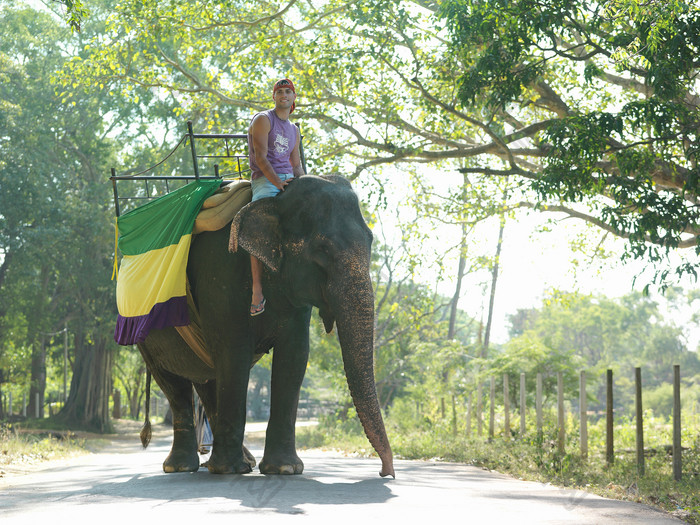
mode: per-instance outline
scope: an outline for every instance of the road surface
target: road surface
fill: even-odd
[[[147,450],[142,450],[136,436],[114,442],[103,451],[67,461],[53,462],[33,472],[18,475],[10,473],[0,480],[0,524],[5,525],[44,523],[54,525],[87,523],[98,525],[116,523],[135,525],[142,523],[184,523],[190,520],[204,525],[249,523],[262,518],[264,524],[357,523],[421,523],[432,525],[455,523],[486,524],[678,524],[683,522],[653,508],[635,503],[606,499],[577,490],[569,490],[534,482],[520,481],[475,467],[458,464],[399,460],[395,461],[396,479],[381,479],[379,459],[347,457],[335,452],[312,450],[299,452],[306,466],[302,476],[263,476],[257,473],[240,476],[221,476],[209,474],[203,467],[196,473],[165,474],[160,467],[171,446],[168,433],[160,430]],[[259,442],[251,442],[249,447],[259,461],[263,454]]]

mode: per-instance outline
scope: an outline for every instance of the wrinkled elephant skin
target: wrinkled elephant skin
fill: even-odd
[[[317,307],[328,332],[337,323],[346,376],[355,406],[368,438],[382,460],[381,476],[394,475],[391,450],[377,400],[373,369],[373,339],[374,301],[369,272],[372,235],[362,216],[357,198],[346,180],[337,176],[321,177],[306,176],[293,180],[282,194],[249,204],[235,217],[231,229],[201,233],[193,240],[188,266],[188,277],[195,303],[199,309],[205,340],[216,366],[209,368],[189,349],[174,329],[153,331],[139,348],[152,374],[167,397],[173,413],[174,435],[172,449],[163,466],[166,472],[194,471],[199,468],[192,409],[192,385],[197,391],[211,420],[214,442],[207,468],[214,473],[249,473],[256,463],[243,445],[249,371],[256,356],[272,350],[272,366],[270,415],[260,472],[267,474],[300,474],[304,467],[295,450],[295,427],[298,398],[309,355],[309,325],[312,305]],[[267,302],[264,314],[250,317],[251,282],[249,253],[264,262],[263,289]]]

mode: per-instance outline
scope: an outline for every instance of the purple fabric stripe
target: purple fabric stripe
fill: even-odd
[[[154,305],[149,314],[132,317],[125,317],[118,315],[114,336],[115,341],[121,345],[130,345],[143,342],[146,338],[150,330],[176,326],[184,326],[190,324],[186,296],[171,298],[165,302]]]

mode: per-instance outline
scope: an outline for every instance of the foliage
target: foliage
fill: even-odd
[[[300,89],[295,117],[304,125],[311,172],[339,171],[354,178],[366,171],[385,174],[378,167],[408,163],[440,172],[460,170],[474,179],[506,176],[520,189],[510,195],[509,207],[526,207],[581,218],[629,240],[629,255],[659,261],[674,247],[696,247],[697,118],[698,95],[694,84],[700,17],[698,7],[680,2],[609,0],[601,3],[522,0],[518,2],[343,0],[323,2],[213,2],[209,0],[162,2],[148,0],[107,6],[95,1],[93,17],[105,20],[105,32],[87,42],[85,53],[69,62],[61,83],[69,100],[74,84],[129,100],[142,111],[160,104],[169,131],[174,116],[192,118],[199,128],[242,130],[253,112],[269,107],[269,86],[280,76],[292,76]],[[658,281],[665,282],[673,277],[668,269],[659,267]],[[688,261],[677,268],[678,273],[695,271]],[[284,53],[271,52],[276,42],[284,42]],[[480,194],[486,202],[493,195],[482,189]]]
[[[450,0],[442,3],[441,14],[450,29],[451,46],[464,66],[457,81],[460,101],[468,108],[478,107],[507,129],[499,155],[507,161],[507,173],[527,178],[539,196],[537,206],[583,218],[629,240],[630,255],[658,260],[671,247],[697,247],[695,198],[697,194],[698,96],[695,80],[700,10],[685,3],[615,1],[602,3],[522,0],[518,2]],[[527,138],[516,152],[505,139],[517,133]],[[585,203],[589,211],[583,212],[572,203]],[[692,265],[678,269],[694,273]],[[659,278],[663,281],[669,274],[662,272]]]
[[[116,359],[113,373],[114,377],[114,389],[126,393],[126,400],[122,401],[122,405],[126,401],[129,408],[129,416],[132,418],[138,418],[143,404],[143,400],[145,393],[145,388],[146,370],[145,363],[138,350],[134,347],[120,347],[118,351],[118,358]],[[157,388],[157,385],[153,384],[152,389]],[[122,418],[126,415],[122,413]]]
[[[109,165],[114,159],[113,131],[104,117],[108,112],[122,113],[125,105],[102,94],[91,94],[75,86],[69,97],[56,91],[55,76],[75,49],[70,32],[47,13],[20,7],[12,8],[3,3],[1,8],[0,81],[0,102],[6,110],[0,120],[0,183],[3,189],[0,195],[0,268],[0,356],[16,359],[23,355],[18,348],[32,351],[31,387],[43,396],[45,369],[43,351],[45,339],[68,326],[70,345],[69,363],[74,372],[73,379],[76,386],[82,371],[89,375],[97,373],[84,366],[96,349],[104,349],[115,314],[112,284],[109,280],[112,264],[111,246],[108,239],[113,238],[111,203],[104,184]],[[86,35],[100,28],[98,22],[84,29]],[[26,375],[19,383],[30,381]]]
[[[584,366],[597,373],[612,363],[626,370],[642,359],[651,365],[644,378],[652,389],[667,377],[670,362],[684,358],[684,370],[695,371],[696,362],[683,349],[677,329],[655,322],[659,311],[639,297],[629,297],[629,304],[560,295],[539,312],[523,312],[521,330],[504,349],[493,349],[487,360],[474,361],[480,342],[480,324],[460,312],[454,341],[445,341],[451,298],[440,297],[428,284],[415,282],[430,261],[445,275],[445,252],[469,256],[465,273],[489,267],[494,262],[481,255],[478,224],[521,205],[568,213],[630,237],[633,255],[657,255],[647,241],[667,246],[693,246],[694,209],[685,199],[694,197],[696,114],[688,109],[697,96],[690,78],[696,66],[686,59],[696,44],[697,11],[679,4],[622,0],[596,5],[579,2],[442,2],[439,14],[435,2],[368,0],[301,2],[128,1],[117,4],[95,0],[67,5],[91,10],[78,35],[45,13],[3,7],[3,37],[0,51],[0,139],[2,191],[0,201],[0,362],[8,378],[26,364],[41,332],[53,332],[70,322],[72,360],[105,341],[114,319],[113,285],[106,279],[111,261],[111,205],[103,182],[110,166],[152,166],[175,141],[186,117],[202,130],[243,130],[253,112],[270,106],[270,84],[279,76],[292,76],[300,90],[295,118],[302,122],[312,172],[339,170],[364,185],[363,172],[376,174],[378,202],[389,201],[382,179],[399,173],[401,186],[408,186],[415,215],[402,223],[404,239],[375,245],[377,382],[382,407],[418,402],[434,419],[454,397],[461,403],[474,389],[474,379],[492,375],[544,372],[546,390],[551,393],[556,371],[565,372],[567,390],[575,388],[575,371]],[[314,323],[309,378],[304,391],[336,401],[344,414],[351,411],[336,339]],[[436,224],[451,223],[463,237],[427,251]],[[185,169],[186,163],[176,161],[166,169],[173,174]],[[372,226],[382,225],[375,210],[368,210]],[[419,254],[406,248],[412,240],[420,243]],[[388,169],[410,162],[411,170]],[[125,372],[129,354],[120,353]]]

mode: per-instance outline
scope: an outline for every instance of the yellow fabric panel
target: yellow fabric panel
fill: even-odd
[[[133,256],[124,256],[121,261],[116,291],[118,311],[124,317],[134,317],[148,314],[155,304],[162,303],[173,297],[186,297],[186,269],[189,250],[191,242],[191,233],[182,236],[178,243],[142,254]]]

